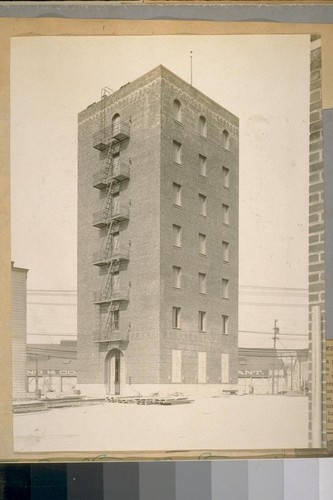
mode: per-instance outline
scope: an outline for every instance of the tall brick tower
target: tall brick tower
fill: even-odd
[[[164,67],[160,66],[113,93],[105,92],[100,102],[93,104],[79,114],[78,195],[78,383],[85,393],[123,394],[180,391],[190,394],[202,391],[217,391],[237,385],[238,313],[238,118]]]

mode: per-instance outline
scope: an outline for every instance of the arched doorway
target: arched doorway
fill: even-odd
[[[120,395],[124,387],[125,381],[125,367],[124,356],[122,352],[118,349],[112,349],[108,354],[105,359],[105,374],[106,390],[108,394]]]

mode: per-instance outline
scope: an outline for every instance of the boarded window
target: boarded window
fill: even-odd
[[[221,355],[221,382],[224,383],[229,383],[229,354],[224,354],[226,353],[222,354]]]
[[[181,350],[172,350],[172,382],[175,383],[181,383],[181,362],[182,358],[181,354],[182,354]]]
[[[205,383],[207,382],[206,367],[206,352],[198,352],[198,383]]]

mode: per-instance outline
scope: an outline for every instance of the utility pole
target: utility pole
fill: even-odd
[[[274,355],[273,360],[272,381],[272,395],[274,395],[275,391],[275,369],[276,349],[276,342],[278,338],[277,336],[279,332],[279,328],[277,326],[277,319],[275,319],[274,322],[274,327],[273,332],[274,330],[273,341],[273,350],[274,348],[273,357]]]

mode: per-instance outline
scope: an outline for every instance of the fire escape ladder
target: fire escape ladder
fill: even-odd
[[[119,270],[119,265],[120,261],[112,258],[113,232],[113,227],[118,221],[112,219],[114,185],[120,184],[122,178],[119,174],[117,178],[113,178],[113,169],[115,165],[115,148],[119,148],[119,144],[126,136],[126,131],[119,131],[118,136],[111,139],[107,147],[107,153],[104,160],[103,173],[103,185],[108,186],[107,195],[102,205],[102,211],[104,223],[108,225],[107,233],[103,239],[100,251],[100,262],[107,265],[107,271],[102,281],[101,288],[99,294],[100,308],[102,304],[108,304],[106,314],[103,314],[103,320],[101,317],[101,308],[99,314],[100,319],[98,339],[102,342],[110,341],[112,336],[113,322],[113,312],[116,306],[112,303],[113,274]],[[102,89],[101,98],[101,130],[106,132],[106,98],[113,92],[107,88]],[[102,150],[107,143],[104,137],[104,141],[98,149]]]

